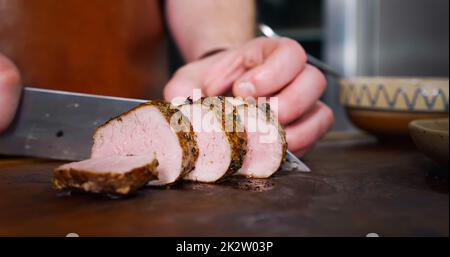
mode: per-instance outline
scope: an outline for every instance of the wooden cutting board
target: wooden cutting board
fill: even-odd
[[[124,199],[112,199],[105,197],[77,193],[70,196],[58,196],[51,188],[52,171],[60,162],[30,159],[0,159],[0,236],[64,236],[69,233],[76,233],[82,236],[308,236],[364,236],[371,232],[384,236],[449,236],[448,172],[438,167],[408,144],[399,146],[378,144],[374,139],[363,137],[353,138],[339,137],[321,142],[305,160],[312,169],[313,173],[280,172],[270,180],[257,180],[235,179],[219,185],[184,183],[169,189],[145,188],[135,196]]]

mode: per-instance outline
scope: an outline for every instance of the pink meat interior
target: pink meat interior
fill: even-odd
[[[179,176],[181,172],[182,156],[182,150],[177,136],[170,126],[168,122],[156,107],[152,106],[145,106],[135,110],[112,121],[98,130],[94,137],[94,145],[92,151],[92,158],[112,156],[143,155],[153,157],[155,155],[159,163],[158,170],[158,179],[149,183],[155,185],[161,185],[174,182]]]
[[[240,106],[238,109],[238,113],[247,133],[247,153],[244,159],[243,165],[237,174],[258,178],[266,178],[271,176],[279,167],[282,157],[282,144],[280,140],[277,127],[265,118],[265,114],[259,109],[255,107],[248,107]]]
[[[227,171],[231,161],[231,151],[229,143],[222,127],[220,119],[218,119],[214,112],[209,110],[200,104],[194,104],[192,105],[183,105],[180,109],[185,116],[189,118],[196,134],[196,139],[199,150],[199,156],[195,165],[195,169],[188,174],[184,179],[203,182],[213,182],[221,178]]]
[[[134,169],[140,168],[150,164],[155,159],[151,156],[110,156],[108,157],[96,158],[88,159],[83,161],[66,164],[58,168],[59,170],[72,169],[92,172],[99,173],[126,173],[131,171]]]

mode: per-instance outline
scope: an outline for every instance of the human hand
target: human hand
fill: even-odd
[[[302,154],[314,145],[332,126],[334,119],[331,109],[318,100],[326,88],[326,79],[318,69],[306,63],[307,58],[303,49],[296,41],[285,38],[270,39],[266,38],[257,38],[237,47],[219,53],[204,59],[190,63],[179,69],[166,86],[164,92],[165,99],[169,101],[178,96],[191,96],[194,88],[200,88],[203,94],[208,96],[223,95],[231,91],[234,96],[249,97],[278,97],[278,106],[274,106],[273,110],[280,122],[285,127],[289,150]]]
[[[21,91],[21,82],[20,75],[15,65],[7,58],[4,55],[0,54],[0,133],[6,130],[9,125],[13,119],[15,113],[17,108],[20,97]]]

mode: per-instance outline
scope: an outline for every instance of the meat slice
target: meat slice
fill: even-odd
[[[84,161],[71,163],[63,165],[55,169],[53,179],[53,187],[58,190],[72,189],[95,193],[103,193],[125,195],[130,193],[136,190],[152,180],[157,179],[156,167],[158,166],[158,161],[152,157],[148,156],[124,156],[118,157],[114,156],[108,157],[89,159]]]
[[[235,113],[225,114],[224,109],[225,102],[222,98],[216,97],[208,97],[192,103],[192,101],[187,104],[180,106],[180,109],[186,117],[190,120],[196,134],[196,138],[199,151],[199,155],[194,170],[185,176],[184,179],[194,181],[209,183],[218,181],[223,178],[236,172],[242,165],[246,151],[246,136],[244,131],[236,131],[235,117]]]
[[[157,169],[158,173],[158,180],[150,181],[149,185],[165,185],[173,183],[188,174],[194,167],[198,154],[198,150],[195,139],[195,135],[189,122],[177,109],[169,103],[162,101],[153,101],[141,105],[109,121],[97,129],[94,135],[94,141],[91,158],[114,156],[141,155],[154,156],[158,159],[159,165]]]
[[[239,101],[231,101],[236,107],[239,117],[247,133],[247,152],[242,167],[238,170],[236,174],[254,178],[268,178],[279,169],[285,158],[287,147],[285,133],[282,127],[279,123],[277,119],[271,111],[268,105],[262,105],[258,106],[249,102]]]

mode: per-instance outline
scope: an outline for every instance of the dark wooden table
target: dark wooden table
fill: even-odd
[[[171,189],[146,188],[134,197],[114,200],[106,197],[78,194],[70,196],[57,196],[51,187],[52,169],[61,163],[51,161],[28,159],[0,159],[0,236],[64,236],[72,231],[82,236],[102,235],[115,236],[364,236],[369,233],[377,233],[382,236],[449,236],[449,226],[448,171],[438,167],[408,144],[403,143],[379,144],[372,138],[332,136],[320,143],[305,160],[313,170],[311,174],[282,172],[268,180],[233,180],[221,185],[213,185],[184,183]]]

